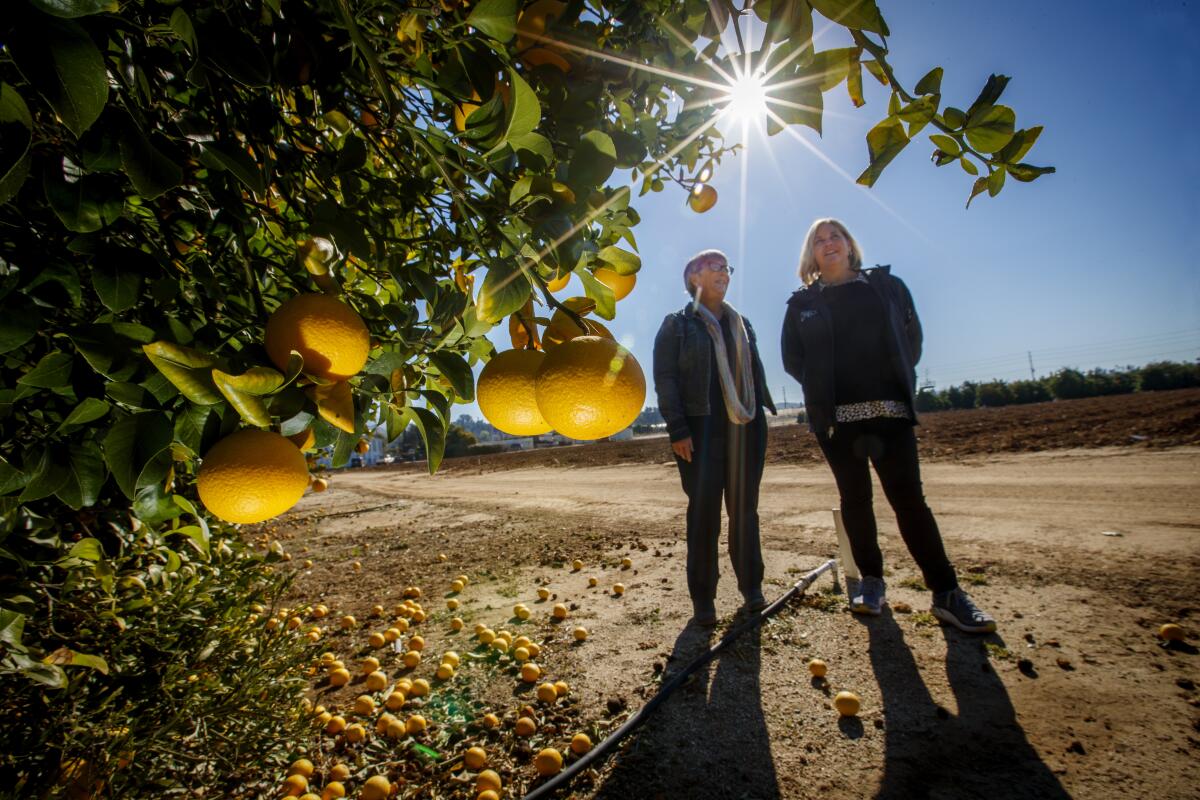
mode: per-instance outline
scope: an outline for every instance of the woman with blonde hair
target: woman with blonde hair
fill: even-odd
[[[666,316],[655,339],[653,372],[656,392],[688,503],[686,519],[687,539],[687,582],[696,624],[709,627],[717,622],[715,599],[717,584],[722,497],[729,517],[729,553],[746,610],[758,611],[767,605],[761,590],[763,575],[757,508],[767,434],[764,407],[776,414],[767,387],[752,325],[724,300],[734,269],[720,250],[705,250],[690,259],[683,271],[684,287],[692,297],[682,310]]]
[[[808,231],[801,253],[799,274],[805,286],[789,298],[781,337],[784,369],[802,385],[808,422],[834,475],[840,497],[841,511],[854,559],[862,576],[849,601],[852,612],[879,616],[886,598],[882,559],[873,509],[870,470],[873,466],[896,517],[901,535],[933,595],[931,612],[943,622],[969,632],[993,632],[995,619],[979,609],[959,586],[934,517],[923,495],[915,433],[916,364],[921,355],[922,331],[909,289],[886,265],[864,270],[862,249],[843,223],[829,218],[816,220]]]

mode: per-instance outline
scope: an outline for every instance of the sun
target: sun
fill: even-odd
[[[765,117],[768,111],[767,101],[768,101],[766,80],[762,71],[745,72],[731,82],[727,91],[727,114],[735,120],[742,122],[755,122]]]

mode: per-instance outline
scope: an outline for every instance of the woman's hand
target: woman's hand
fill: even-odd
[[[692,459],[693,447],[691,436],[690,437],[671,443],[672,449],[677,456],[685,461],[690,463]]]

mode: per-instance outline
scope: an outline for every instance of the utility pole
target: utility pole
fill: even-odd
[[[1032,355],[1031,351],[1027,351],[1029,362],[1031,380],[1036,381],[1034,366]]]
[[[786,384],[782,386],[783,396],[783,404],[785,408],[787,404]]]

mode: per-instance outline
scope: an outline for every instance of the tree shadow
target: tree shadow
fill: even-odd
[[[1027,740],[1005,688],[988,659],[984,642],[1004,644],[998,635],[982,637],[942,627],[947,646],[946,675],[958,709],[957,716],[933,699],[890,608],[881,617],[861,620],[869,632],[869,656],[882,696],[885,738],[885,768],[876,797],[882,800],[975,797],[1000,798],[1067,798],[1071,797]]]
[[[616,757],[611,773],[593,796],[599,800],[682,798],[776,800],[780,795],[761,698],[760,626],[742,635],[715,660],[693,674],[692,678],[675,691],[640,729],[631,734],[632,742]],[[711,645],[709,634],[690,624],[678,636],[668,668],[664,672],[664,683]]]

